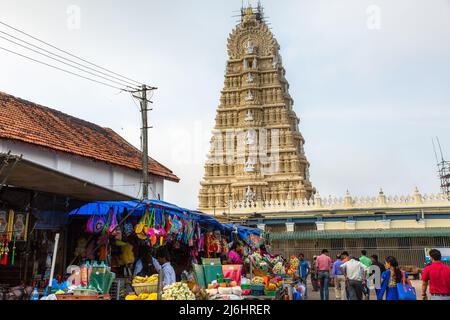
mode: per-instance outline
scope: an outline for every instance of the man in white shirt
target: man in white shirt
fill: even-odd
[[[349,300],[362,300],[363,294],[363,284],[366,280],[366,275],[369,268],[359,261],[357,261],[355,257],[350,257],[349,261],[348,261],[341,265],[341,270],[345,277],[349,295]]]
[[[159,273],[162,268],[163,274],[163,287],[170,285],[176,282],[176,275],[174,270],[170,263],[169,258],[168,252],[166,248],[167,247],[159,247],[156,253],[156,259],[152,257],[153,261],[153,264],[157,272]]]

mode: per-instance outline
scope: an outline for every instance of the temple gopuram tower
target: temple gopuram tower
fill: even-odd
[[[309,163],[305,157],[304,148],[305,141],[298,128],[300,121],[293,109],[294,102],[289,93],[289,85],[286,79],[281,57],[279,53],[280,47],[265,21],[262,6],[255,8],[249,7],[241,9],[241,21],[229,36],[228,43],[228,59],[226,67],[224,86],[217,111],[216,122],[211,143],[211,147],[205,166],[205,171],[199,194],[199,210],[211,214],[232,213],[232,204],[243,202],[251,203],[262,202],[280,202],[297,199],[310,199],[315,192],[309,177]]]

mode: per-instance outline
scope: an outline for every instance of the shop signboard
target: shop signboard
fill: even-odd
[[[1,235],[5,234],[8,230],[8,225],[9,215],[7,211],[3,210],[1,210],[0,213],[0,235]]]
[[[429,253],[431,249],[435,249],[440,251],[441,253],[442,258],[441,261],[445,261],[449,262],[450,260],[450,248],[425,248],[425,258],[427,262],[429,262],[431,261]]]
[[[28,234],[28,228],[29,214],[21,212],[15,212],[12,210],[6,211],[8,210],[0,210],[0,235],[5,236],[10,241],[13,237],[13,233],[15,236],[15,241],[26,241]]]

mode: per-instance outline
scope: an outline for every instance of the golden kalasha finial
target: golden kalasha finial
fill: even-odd
[[[252,16],[253,14],[253,9],[250,5],[249,8],[248,6],[245,12],[245,15],[248,16]]]

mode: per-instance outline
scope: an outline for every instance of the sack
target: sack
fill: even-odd
[[[226,278],[231,279],[231,280],[236,282],[239,287],[241,285],[242,271],[242,265],[223,265],[222,267],[222,271],[225,279]]]
[[[104,229],[107,223],[107,219],[105,216],[101,215],[92,215],[88,220],[86,227],[86,232],[92,234],[101,234]]]
[[[397,289],[399,300],[416,300],[416,293],[414,288],[409,286],[406,281],[406,277],[404,272],[402,272],[402,283],[397,283]]]

